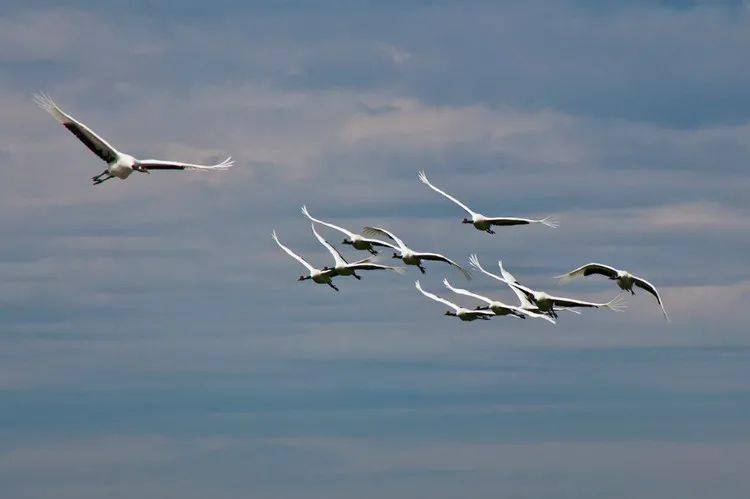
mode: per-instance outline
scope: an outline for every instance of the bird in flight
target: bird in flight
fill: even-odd
[[[618,287],[623,290],[635,295],[633,288],[634,285],[646,291],[654,296],[660,306],[666,321],[670,320],[660,295],[656,287],[648,281],[623,270],[618,269],[598,263],[589,263],[567,273],[555,277],[563,283],[578,277],[583,277],[595,274],[603,275],[612,280],[617,281]]]
[[[398,267],[383,265],[371,262],[371,257],[351,263],[347,262],[341,254],[317,232],[313,223],[310,224],[314,235],[319,242],[330,252],[334,259],[335,264],[333,268],[335,275],[344,276],[352,276],[359,280],[361,277],[355,273],[358,270],[389,270],[401,274],[405,271],[402,267]],[[325,267],[321,270],[329,270],[329,267]]]
[[[623,311],[626,307],[622,298],[618,295],[611,300],[603,303],[592,302],[570,298],[555,296],[542,291],[534,290],[519,283],[514,276],[505,270],[501,261],[498,261],[503,281],[514,289],[521,293],[542,312],[557,318],[555,307],[559,307],[572,308],[576,307],[583,308],[606,308],[615,311]]]
[[[488,320],[495,316],[495,313],[489,310],[469,309],[461,307],[454,303],[438,296],[432,293],[427,292],[423,290],[419,281],[415,281],[415,286],[422,294],[431,299],[446,305],[452,309],[444,313],[447,315],[457,317],[463,321],[473,321],[479,319]]]
[[[510,305],[464,289],[453,287],[447,279],[443,279],[444,286],[455,293],[474,298],[485,303],[486,306],[477,307],[478,310],[491,310],[495,315],[500,316],[511,315],[523,319],[527,317],[541,318],[555,325],[555,320],[549,316],[544,314],[540,314],[520,307]]]
[[[469,214],[471,218],[464,218],[461,223],[472,224],[478,230],[493,234],[492,226],[504,226],[525,225],[535,223],[540,223],[552,228],[556,228],[560,225],[551,217],[547,217],[540,219],[535,219],[511,217],[488,217],[472,210],[466,205],[451,195],[433,185],[429,180],[424,170],[421,170],[418,176],[420,181],[436,192],[440,194],[459,206]]]
[[[393,244],[376,239],[364,237],[364,236],[354,233],[334,224],[320,220],[311,216],[307,210],[306,206],[302,206],[301,210],[305,216],[306,216],[312,221],[328,227],[343,233],[346,237],[342,242],[342,244],[350,245],[357,250],[364,250],[368,251],[373,255],[378,254],[378,251],[373,248],[374,246],[385,247],[395,249],[397,248]]]
[[[398,258],[408,265],[414,265],[418,267],[423,274],[426,271],[422,264],[422,260],[433,261],[441,261],[447,263],[461,271],[467,279],[471,279],[470,273],[465,269],[450,259],[438,253],[416,252],[405,245],[403,241],[396,236],[391,232],[385,229],[377,227],[365,227],[362,232],[368,236],[384,236],[394,241],[398,247],[394,248],[393,258]]]
[[[511,283],[518,283],[514,276],[500,265],[502,273],[502,277],[487,271],[481,264],[476,254],[471,254],[469,261],[471,266],[480,272],[507,285],[512,290],[519,300],[520,308],[527,311],[539,314],[543,314],[552,317],[557,317],[556,313],[559,311],[565,311],[580,315],[580,312],[572,308],[554,305],[551,311],[542,311],[539,306],[527,298],[525,294],[517,288],[512,286]]]
[[[330,268],[318,269],[309,264],[309,263],[286,246],[280,242],[275,230],[272,233],[273,239],[281,249],[304,266],[308,271],[308,275],[301,275],[298,279],[298,281],[311,280],[318,284],[326,284],[336,291],[339,291],[338,287],[332,283],[332,278],[337,275],[336,270]]]
[[[48,95],[38,94],[33,97],[37,104],[51,115],[74,135],[89,149],[101,159],[107,163],[107,168],[101,173],[91,178],[94,186],[112,178],[126,179],[133,172],[149,173],[153,170],[224,170],[234,166],[230,156],[218,164],[206,165],[150,159],[141,160],[117,150],[84,124],[62,111]]]

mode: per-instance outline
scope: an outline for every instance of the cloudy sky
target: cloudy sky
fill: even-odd
[[[750,4],[739,1],[578,1],[477,3],[421,2],[227,2],[33,2],[5,0],[0,15],[0,481],[8,498],[270,498],[426,497],[611,498],[745,498],[750,488],[750,267],[746,264],[750,239]],[[356,230],[369,223],[391,227],[417,249],[440,251],[463,262],[474,251],[490,267],[499,259],[532,286],[586,298],[610,299],[618,290],[601,278],[558,289],[550,277],[591,260],[629,269],[658,284],[674,321],[667,325],[654,301],[640,292],[621,315],[601,310],[563,317],[555,328],[541,321],[500,320],[467,325],[443,316],[444,308],[415,293],[413,268],[406,276],[368,274],[362,282],[341,278],[341,293],[295,279],[304,270],[272,244],[271,231],[318,266],[330,260],[298,210],[305,202],[312,213]],[[213,162],[231,153],[238,167],[221,174],[155,174],[90,186],[103,164],[31,101],[40,89],[121,149],[138,156]],[[485,213],[559,218],[558,231],[538,226],[498,230],[494,238],[458,223],[464,214],[416,181],[421,167],[439,184]],[[461,284],[459,274],[431,264],[423,286],[436,292],[444,275]],[[512,294],[477,275],[470,288],[512,301]]]

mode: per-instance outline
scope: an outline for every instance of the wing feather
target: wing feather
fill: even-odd
[[[48,95],[41,93],[34,96],[35,103],[47,112],[74,135],[90,150],[100,158],[108,163],[113,163],[117,160],[119,155],[118,151],[84,124],[64,112]]]
[[[662,310],[664,316],[667,321],[670,321],[669,315],[667,314],[666,310],[659,293],[655,286],[648,281],[639,277],[634,277],[633,284],[641,288],[653,295],[656,299]]]
[[[431,299],[440,303],[442,303],[448,306],[454,310],[457,311],[461,308],[455,304],[432,293],[427,292],[423,290],[421,286],[420,281],[415,281],[415,286],[422,294]]]
[[[474,212],[463,203],[451,195],[433,185],[428,179],[424,170],[421,170],[418,175],[420,181],[436,192],[440,194],[451,201],[459,206],[473,217],[476,213]]]
[[[281,243],[277,235],[275,229],[272,233],[272,237],[280,248],[308,269],[311,273],[317,269],[312,266],[300,256],[295,253],[285,245]]]

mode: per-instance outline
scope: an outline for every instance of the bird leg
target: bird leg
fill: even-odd
[[[418,265],[418,267],[421,273],[424,274],[426,273],[426,269],[421,265]]]
[[[490,228],[489,228],[485,231],[488,233],[492,235],[493,235],[497,232],[494,231]]]
[[[97,179],[93,181],[93,185],[97,185],[102,183],[110,179],[115,177],[111,175],[108,176],[103,178],[97,178]]]
[[[355,273],[353,273],[352,276],[358,280],[361,280],[361,276],[360,276]]]
[[[105,170],[96,176],[92,177],[92,181],[96,181],[100,179],[100,177],[104,176],[104,175],[109,173],[108,169],[105,169]]]
[[[373,255],[377,255],[378,253],[378,251],[377,251],[371,247],[369,248],[368,249],[369,253]]]
[[[333,283],[328,283],[328,285],[336,291],[339,291],[339,288],[334,285]]]

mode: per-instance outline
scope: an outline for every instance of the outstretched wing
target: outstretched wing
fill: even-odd
[[[498,262],[502,273],[505,277],[501,277],[495,274],[492,274],[482,267],[476,254],[472,254],[469,259],[470,263],[473,267],[486,275],[506,284],[513,292],[517,297],[522,308],[534,308],[535,306],[529,299],[526,293],[517,287],[518,283],[512,275],[503,268],[501,260]]]
[[[363,234],[370,237],[384,236],[394,241],[398,246],[400,251],[404,251],[408,250],[407,246],[403,242],[403,241],[396,236],[391,232],[385,229],[378,227],[372,227],[368,226],[363,228]]]
[[[510,226],[532,224],[537,222],[552,228],[557,228],[559,225],[556,220],[551,217],[546,217],[542,219],[534,219],[514,217],[489,217],[485,219],[494,226]]]
[[[607,308],[614,311],[620,311],[625,309],[626,305],[620,295],[618,295],[608,302],[599,303],[567,298],[552,296],[550,298],[555,306],[570,308],[574,307],[591,308]]]
[[[617,278],[618,270],[612,267],[602,264],[593,262],[584,265],[569,272],[555,277],[562,282],[566,282],[574,278],[596,274],[603,275],[612,278]]]
[[[352,238],[355,234],[341,227],[328,222],[323,221],[313,217],[310,215],[305,205],[304,204],[301,208],[302,213],[312,221],[328,227],[338,231],[344,234],[350,238]]]
[[[107,163],[112,163],[116,161],[118,157],[118,151],[102,138],[85,125],[64,112],[60,109],[50,97],[45,94],[36,94],[34,99],[38,106],[46,111],[80,140],[89,149],[95,154]]]
[[[458,311],[460,307],[453,303],[434,294],[424,291],[421,286],[420,281],[415,281],[415,286],[422,294],[431,299],[438,302],[446,305],[454,310]]]
[[[207,165],[170,161],[165,161],[152,159],[138,160],[136,165],[147,170],[225,170],[230,168],[234,165],[234,161],[229,156],[226,159],[219,163],[211,165]]]
[[[646,280],[639,277],[634,277],[633,284],[645,290],[653,295],[656,299],[661,308],[663,313],[666,320],[669,321],[670,319],[666,311],[663,303],[656,287]]]
[[[311,272],[317,270],[312,266],[300,256],[295,253],[287,247],[281,243],[274,229],[272,233],[272,237],[280,248],[296,260],[303,265]]]
[[[349,264],[338,251],[331,245],[321,236],[316,231],[314,223],[311,223],[312,232],[318,241],[330,252],[333,257],[335,261],[335,266],[345,266]]]
[[[363,263],[353,263],[348,265],[348,268],[355,270],[389,270],[399,274],[403,274],[406,270],[402,267],[386,265],[368,262]]]
[[[432,184],[429,181],[424,170],[421,170],[418,175],[420,181],[436,192],[440,194],[455,203],[472,216],[476,215],[473,211],[460,201]]]
[[[446,287],[456,294],[460,294],[466,296],[471,297],[484,302],[488,304],[492,304],[492,300],[484,296],[476,294],[467,290],[459,288],[454,288],[445,277],[443,283]]]
[[[435,261],[441,261],[447,263],[461,271],[467,280],[471,280],[471,274],[465,269],[461,266],[455,262],[448,258],[443,255],[435,253],[415,253],[416,256],[422,260]]]
[[[370,245],[374,246],[383,247],[387,247],[395,250],[399,250],[399,249],[396,245],[381,240],[364,237],[360,239],[371,244]]]

